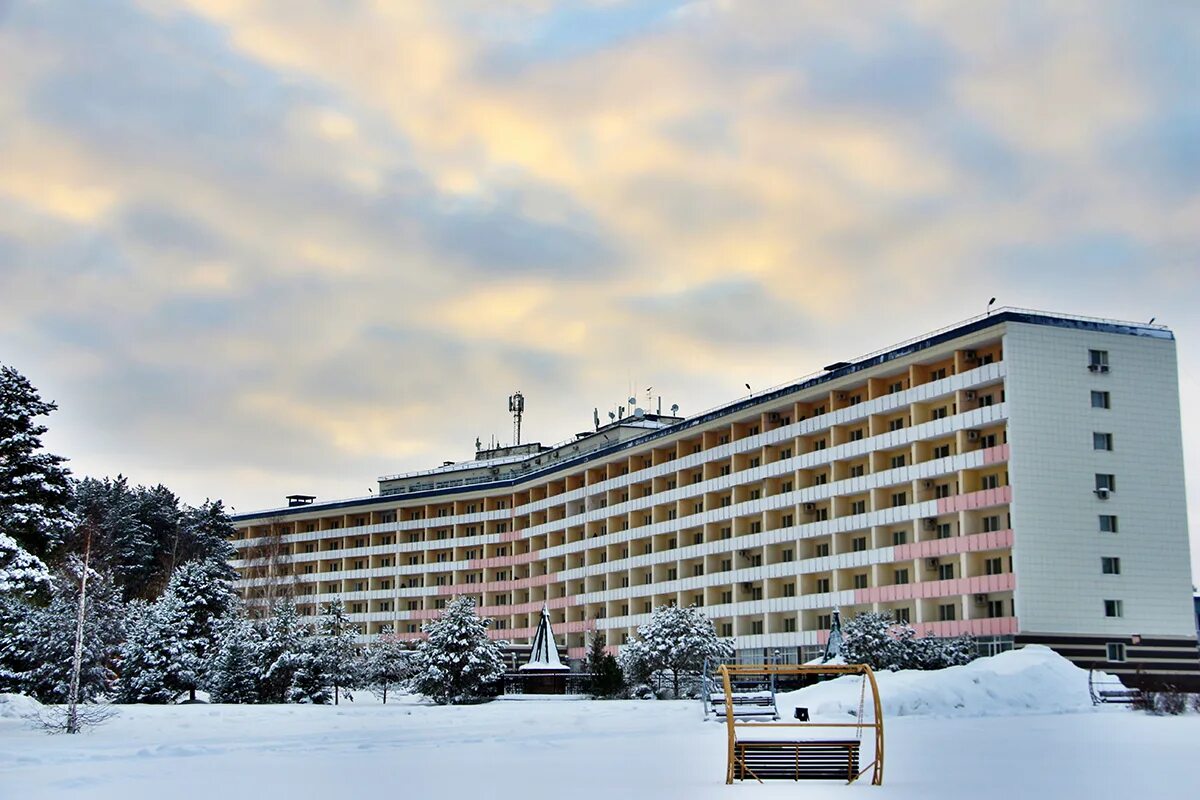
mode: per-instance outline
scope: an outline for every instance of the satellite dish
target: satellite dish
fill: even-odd
[[[638,407],[634,409],[633,414],[635,418],[640,419],[644,418],[646,412],[642,408]]]
[[[679,409],[679,408],[678,404],[672,404],[671,408],[670,409],[672,413],[672,415],[676,415]]]
[[[632,396],[628,398],[629,405],[633,406],[636,402],[636,398]]]
[[[616,416],[615,412],[609,410],[608,415],[610,419],[610,420],[615,421],[616,417]]]

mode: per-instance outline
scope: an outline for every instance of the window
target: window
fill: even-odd
[[[1093,449],[1100,451],[1113,451],[1113,435],[1109,433],[1093,432]]]
[[[891,495],[892,507],[898,507],[907,505],[907,492],[898,492]]]
[[[1099,515],[1099,530],[1102,532],[1118,533],[1118,519],[1116,515]]]
[[[721,623],[721,637],[732,637],[732,623]]]
[[[751,622],[751,635],[761,635],[763,632],[763,622],[760,620],[755,620]]]
[[[853,580],[855,590],[856,589],[863,589],[868,588],[868,574],[855,574]]]
[[[999,515],[990,515],[983,517],[982,522],[984,532],[992,532],[1001,530],[1001,523]]]
[[[732,534],[732,528],[728,526],[720,528],[720,539],[727,539],[731,538]]]
[[[828,520],[828,516],[829,512],[828,508],[821,508],[816,510],[815,515],[815,521],[824,521]]]
[[[1107,661],[1117,663],[1126,661],[1126,645],[1123,643],[1106,643],[1106,657]]]
[[[909,573],[908,569],[898,569],[894,571],[894,584],[899,585],[909,584]]]
[[[780,460],[790,459],[794,453],[790,447],[788,448],[783,448],[780,452]]]
[[[1088,361],[1088,369],[1095,372],[1107,372],[1109,368],[1108,350],[1089,350]]]
[[[864,465],[860,464],[851,467],[848,475],[852,478],[863,477],[865,470]]]
[[[1103,474],[1097,473],[1095,476],[1095,487],[1098,493],[1102,491],[1109,492],[1115,492],[1115,476],[1111,474]]]
[[[750,533],[754,534],[762,532],[762,521],[755,521],[750,524]]]
[[[1104,600],[1104,613],[1105,617],[1114,618],[1118,618],[1123,617],[1123,601],[1119,600]]]
[[[693,567],[693,577],[698,577],[704,575],[704,568],[703,564],[694,564]]]
[[[995,557],[986,559],[984,563],[986,575],[998,575],[1003,573],[1003,561],[1002,557]]]
[[[892,533],[893,546],[903,545],[907,543],[907,531],[903,530],[897,530]]]
[[[720,563],[720,571],[730,571],[732,568],[732,559],[722,559]]]
[[[731,603],[733,600],[733,595],[732,591],[721,591],[721,598],[720,602],[724,604]]]
[[[938,580],[952,580],[954,577],[954,564],[951,563],[938,564]]]
[[[1102,574],[1109,575],[1117,575],[1121,574],[1120,557],[1101,557],[1102,567]]]
[[[889,421],[888,426],[888,431],[897,431],[903,429],[905,426],[905,422],[904,418],[897,418]]]
[[[982,475],[981,484],[981,490],[993,490],[999,488],[1000,484],[1000,476],[996,474]]]
[[[820,543],[815,546],[815,557],[828,557],[830,554],[830,543]]]
[[[933,448],[932,454],[932,458],[935,459],[948,458],[951,454],[951,449],[949,444],[945,444]]]
[[[950,495],[950,484],[938,484],[935,488],[934,495],[936,499],[948,498]]]
[[[941,406],[931,410],[931,420],[937,420],[946,418],[948,415],[948,408],[945,406]]]
[[[852,550],[855,552],[862,552],[867,550],[867,541],[866,537],[857,537],[852,540]]]
[[[936,537],[939,539],[947,539],[952,537],[952,523],[938,523],[936,529]]]
[[[1106,409],[1110,409],[1110,393],[1107,391],[1099,391],[1093,390],[1091,393],[1091,407],[1095,408]]]
[[[864,431],[860,428],[849,431],[848,441],[858,441],[863,439]]]
[[[789,480],[790,481],[784,481],[781,485],[781,493],[787,493],[794,491],[794,486],[793,482]]]
[[[956,606],[953,604],[943,604],[938,606],[938,615],[939,621],[954,621],[956,618]]]
[[[893,615],[897,623],[906,624],[911,623],[911,610],[908,608],[896,608]]]
[[[791,514],[785,514],[781,516],[781,526],[786,528],[787,527],[792,527],[794,524],[794,516]]]
[[[1002,600],[987,600],[986,612],[988,618],[999,618],[1004,616],[1004,604]]]
[[[813,451],[820,451],[826,449],[826,440],[823,438],[816,440],[813,444]]]
[[[790,548],[782,549],[781,556],[781,560],[784,562],[790,562],[794,560],[794,550]]]
[[[827,483],[828,477],[826,473],[818,473],[814,475],[814,485],[823,485]]]
[[[818,614],[816,617],[816,625],[817,629],[826,630],[832,627],[832,616],[825,614]]]
[[[857,500],[850,503],[850,514],[854,515],[866,513],[866,505],[865,500]]]
[[[815,580],[816,593],[826,593],[830,592],[830,578],[819,578]]]
[[[789,633],[796,632],[797,628],[797,623],[795,617],[788,617],[784,619],[784,631]]]
[[[893,394],[901,392],[903,389],[903,382],[901,381],[889,383],[889,394]]]
[[[751,590],[751,600],[763,600],[763,588],[760,586],[754,586]]]
[[[893,455],[890,459],[890,467],[893,469],[904,467],[906,464],[906,456],[902,453],[897,455]]]
[[[796,597],[796,587],[795,583],[787,583],[783,585],[783,597]]]

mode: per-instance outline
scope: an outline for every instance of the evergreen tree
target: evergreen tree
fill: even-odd
[[[290,701],[297,673],[304,664],[303,654],[305,633],[294,604],[288,597],[274,604],[269,617],[263,623],[260,635],[261,645],[258,649],[260,682],[259,695],[261,702],[282,703]]]
[[[16,600],[24,599],[34,594],[47,591],[50,587],[50,573],[43,561],[25,550],[16,540],[0,531],[0,598],[10,597]],[[0,621],[0,633],[4,630],[2,621]]]
[[[226,563],[235,557],[236,552],[230,541],[235,529],[220,500],[206,500],[201,506],[185,509],[179,522],[179,534],[174,555],[174,564],[192,560],[210,560],[225,564],[228,570],[227,579],[231,581],[236,580],[236,574]]]
[[[184,688],[191,692],[191,699],[195,700],[195,690],[203,679],[203,672],[217,645],[217,627],[220,620],[232,614],[241,613],[241,604],[230,577],[233,573],[226,562],[210,559],[184,562],[172,575],[165,594],[173,595],[181,606],[184,619],[184,637],[197,659],[196,681]]]
[[[42,451],[41,437],[48,429],[36,421],[38,417],[46,416],[58,407],[52,402],[43,401],[29,381],[12,367],[0,365],[0,531],[13,539],[24,551],[44,559],[61,544],[75,522],[69,507],[71,493],[68,470],[64,467],[65,459]]]
[[[485,695],[504,673],[503,644],[489,639],[487,630],[490,620],[481,619],[476,613],[474,601],[468,597],[456,597],[449,602],[440,618],[426,624],[423,628],[426,638],[418,645],[414,668],[413,689],[440,704],[466,702]]]
[[[217,644],[207,674],[206,684],[213,702],[224,703],[259,703],[260,663],[259,649],[261,644],[256,628],[239,614],[234,613],[217,623]]]
[[[75,484],[75,510],[81,520],[81,532],[71,544],[76,549],[80,548],[84,529],[92,535],[93,556],[108,566],[127,599],[138,598],[150,599],[156,594],[149,589],[150,577],[155,569],[155,553],[150,527],[139,515],[146,508],[136,491],[130,488],[126,478],[119,476],[114,480],[86,478]]]
[[[334,704],[338,705],[341,693],[353,701],[352,690],[360,685],[362,674],[362,658],[356,643],[356,637],[360,630],[350,620],[340,599],[326,605],[323,615],[318,624],[319,646],[325,672],[334,689]]]
[[[291,660],[292,672],[292,684],[287,693],[287,701],[295,703],[328,704],[332,698],[331,688],[332,680],[329,669],[329,655],[325,638],[306,625],[298,650],[293,655]]]
[[[650,621],[638,628],[640,640],[629,643],[622,651],[622,665],[627,675],[657,679],[669,676],[672,682],[674,697],[680,697],[680,677],[699,676],[706,659],[728,658],[733,652],[733,641],[719,638],[712,624],[695,605],[684,608],[668,604],[655,610]]]
[[[82,564],[71,556],[64,571],[55,576],[50,601],[44,608],[26,605],[14,628],[0,643],[0,656],[10,686],[45,703],[62,703],[67,701],[72,668]],[[114,669],[123,635],[124,606],[110,574],[92,571],[89,578],[84,615],[82,663],[79,698],[84,703],[110,691],[116,676]]]
[[[116,684],[116,701],[124,703],[171,703],[183,690],[195,687],[200,663],[191,640],[186,637],[187,619],[183,605],[175,594],[169,591],[152,604],[138,599],[129,604],[126,619],[126,637],[120,648],[119,677]]]
[[[929,670],[968,663],[976,657],[975,645],[969,636],[944,639],[933,637],[917,637],[916,632],[910,625],[896,622],[887,612],[863,612],[854,617],[844,628],[845,638],[842,651],[845,662],[866,664],[876,670],[902,670],[906,669]]]
[[[413,673],[415,652],[394,633],[389,632],[380,635],[367,647],[364,660],[364,680],[374,694],[386,705],[389,690],[410,679]]]
[[[624,690],[624,677],[616,658],[607,651],[605,634],[596,631],[592,636],[587,657],[587,670],[592,676],[589,681],[589,692],[598,697],[614,697]]]

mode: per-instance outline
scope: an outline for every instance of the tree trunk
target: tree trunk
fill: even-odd
[[[83,634],[86,606],[86,588],[89,568],[91,535],[89,530],[85,540],[85,550],[80,587],[71,675],[68,696],[67,734],[75,734],[79,732],[78,708],[77,710],[82,660]]]

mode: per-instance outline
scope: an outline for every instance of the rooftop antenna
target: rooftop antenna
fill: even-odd
[[[509,411],[514,415],[514,431],[515,445],[520,445],[521,441],[521,424],[524,407],[524,396],[519,390],[509,397]]]
[[[671,412],[673,416],[677,416],[679,408],[678,404],[673,404],[670,408]]]
[[[598,407],[594,407],[594,425],[596,430],[598,430],[600,426],[600,420],[598,412]]]
[[[989,301],[987,305],[987,309],[985,315],[986,316],[990,316],[991,307],[996,301],[997,297],[992,297]]]
[[[1156,317],[1151,317],[1148,323],[1146,324],[1151,325],[1155,324]]]

